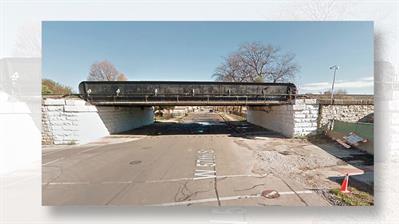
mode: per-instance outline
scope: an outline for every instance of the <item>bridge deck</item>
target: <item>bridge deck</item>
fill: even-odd
[[[188,106],[199,105],[227,105],[260,105],[283,104],[290,103],[296,93],[296,88],[294,84],[288,83],[243,83],[221,82],[180,82],[158,81],[85,81],[80,83],[79,88],[80,96],[84,99],[95,105],[122,106],[143,106],[166,105],[184,105]]]

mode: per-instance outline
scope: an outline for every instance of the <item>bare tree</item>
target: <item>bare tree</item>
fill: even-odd
[[[295,74],[300,71],[299,70],[299,66],[294,62],[295,56],[296,55],[290,54],[286,54],[284,55],[278,56],[275,61],[275,63],[271,68],[269,75],[271,79],[270,81],[275,82],[273,83],[280,82],[285,82],[293,80],[295,78]]]
[[[92,81],[114,81],[118,80],[118,77],[120,73],[118,71],[113,64],[106,60],[98,62],[97,62],[91,65],[89,73],[87,80]]]
[[[250,68],[251,74],[249,75],[251,80],[255,80],[257,77],[261,77],[265,79],[268,72],[268,66],[275,60],[275,54],[280,50],[270,45],[265,46],[257,42],[252,43],[248,43],[241,46],[238,53],[240,56],[241,60],[244,64]]]
[[[229,55],[225,60],[225,62],[216,68],[216,73],[212,76],[218,81],[238,82],[251,81],[251,70],[248,65],[245,64],[242,59],[241,55],[240,55],[236,53]]]
[[[299,66],[294,62],[295,56],[291,54],[281,54],[279,48],[276,48],[270,45],[263,45],[257,42],[241,45],[238,51],[234,52],[228,56],[222,64],[216,68],[216,73],[212,76],[217,81],[246,82],[263,82],[267,81],[272,82],[283,82],[292,80],[297,72],[299,71]]]

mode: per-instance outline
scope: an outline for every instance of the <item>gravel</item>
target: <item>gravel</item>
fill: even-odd
[[[331,187],[331,181],[319,177],[317,172],[311,172],[318,169],[340,165],[342,165],[342,160],[339,159],[320,148],[305,140],[301,139],[287,139],[271,138],[260,141],[258,140],[240,140],[236,142],[238,144],[253,151],[254,159],[252,172],[259,175],[271,174],[288,177],[293,180],[302,184],[305,188],[316,189],[323,189]]]

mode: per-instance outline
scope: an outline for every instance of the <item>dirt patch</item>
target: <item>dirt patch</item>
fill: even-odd
[[[274,173],[298,173],[304,170],[309,170],[324,167],[332,166],[337,165],[339,160],[335,158],[331,158],[330,156],[322,156],[315,154],[310,154],[305,156],[298,154],[293,151],[281,151],[283,152],[275,151],[264,151],[260,152],[257,152],[257,156],[256,159],[258,163],[255,165],[263,166],[269,170]]]
[[[287,177],[302,185],[307,188],[318,189],[322,189],[336,187],[336,183],[333,183],[324,177],[320,175],[321,170],[340,165],[346,164],[345,162],[304,139],[287,139],[271,138],[264,140],[245,140],[235,141],[239,145],[253,151],[253,159],[254,157],[252,172],[259,175],[272,174],[279,176]]]
[[[282,151],[284,152],[279,152],[280,154],[285,155],[292,155],[293,153],[289,151]]]

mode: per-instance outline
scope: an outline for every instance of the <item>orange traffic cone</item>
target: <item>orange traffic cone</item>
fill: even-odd
[[[350,191],[348,189],[349,177],[348,173],[347,173],[342,183],[340,190],[340,192],[345,193],[350,193]]]

